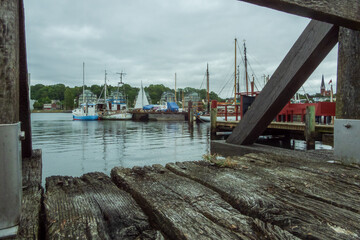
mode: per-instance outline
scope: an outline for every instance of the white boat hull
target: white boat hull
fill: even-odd
[[[101,120],[131,120],[132,118],[132,114],[127,112],[123,112],[125,113],[107,113],[99,116]]]

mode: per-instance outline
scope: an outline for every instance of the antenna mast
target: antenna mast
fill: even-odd
[[[85,93],[84,95],[85,87],[85,64],[83,61],[83,105],[85,102]]]
[[[124,84],[122,81],[123,76],[124,76],[127,74],[122,71],[119,73],[115,73],[118,74],[120,78],[120,82],[118,82],[117,99],[118,97],[119,99],[119,92],[120,84]],[[123,96],[124,98],[126,97],[124,96]]]

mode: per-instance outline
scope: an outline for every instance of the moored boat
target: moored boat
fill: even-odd
[[[119,73],[120,75],[120,82],[118,83],[118,87],[117,91],[114,95],[107,98],[107,91],[106,74],[106,70],[105,73],[105,83],[104,87],[105,91],[104,100],[104,104],[100,104],[98,105],[102,105],[102,111],[99,112],[99,119],[104,120],[131,120],[132,118],[132,113],[129,112],[128,109],[125,97],[120,91],[120,84],[123,84],[122,79],[122,75],[123,77],[124,73]]]
[[[85,92],[89,90],[85,90],[85,63],[83,63],[83,86],[82,101],[80,104],[79,108],[77,108],[72,111],[73,119],[74,120],[86,121],[97,120],[99,119],[97,108],[96,104],[91,102],[91,99],[88,98],[88,96],[85,96]],[[79,100],[80,101],[81,97]]]
[[[73,120],[80,120],[85,121],[98,120],[99,118],[96,107],[96,104],[92,103],[86,104],[88,103],[84,103],[78,108],[73,110],[72,112],[73,116]]]

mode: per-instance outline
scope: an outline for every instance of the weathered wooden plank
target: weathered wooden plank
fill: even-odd
[[[290,0],[239,0],[246,2],[274,9],[293,14],[318,20],[329,23],[346,27],[351,29],[360,30],[360,2],[357,0],[348,0],[344,1],[334,0]]]
[[[22,157],[25,158],[31,157],[32,151],[32,139],[31,130],[30,107],[29,95],[28,74],[27,62],[26,45],[25,22],[25,17],[23,0],[20,0],[19,3],[19,119],[21,122],[21,128],[25,133],[25,140],[23,140],[21,145],[22,149]]]
[[[162,235],[150,227],[148,220],[146,216],[129,194],[117,188],[111,181],[109,177],[102,173],[90,173],[84,175],[80,178],[54,176],[46,179],[46,192],[44,201],[46,217],[46,237],[50,239],[163,239]]]
[[[240,122],[235,128],[227,140],[228,143],[241,144],[251,144],[255,142],[258,137],[266,128],[279,112],[296,92],[336,44],[338,37],[338,27],[325,23],[312,20],[301,35],[279,66],[271,78]]]
[[[174,172],[199,182],[216,191],[234,207],[246,215],[258,218],[263,221],[280,227],[301,238],[322,239],[357,239],[360,235],[360,227],[357,222],[360,216],[360,202],[358,198],[360,192],[360,188],[354,184],[349,184],[345,182],[340,183],[328,173],[332,169],[336,171],[329,163],[323,174],[312,172],[299,166],[293,169],[291,160],[288,164],[287,159],[277,156],[253,154],[239,158],[232,163],[232,168],[220,168],[205,162],[167,164],[167,168]],[[348,178],[358,182],[357,175],[353,175]],[[345,168],[339,164],[338,168]],[[345,193],[343,189],[348,189]]]
[[[360,31],[355,31],[344,28],[340,28],[339,37],[338,67],[337,89],[336,102],[336,118],[341,119],[360,119],[360,83],[359,79],[360,73]]]
[[[23,188],[22,199],[21,214],[19,226],[17,235],[15,237],[7,238],[5,239],[41,239],[41,235],[40,230],[41,226],[40,222],[42,205],[41,201],[43,192],[43,188],[41,187],[42,171],[42,159],[41,150],[34,150],[31,158],[24,158],[22,162],[22,176]]]
[[[0,119],[0,124],[10,124],[19,122],[19,31],[19,2],[11,0],[0,1],[0,112],[1,110]]]
[[[280,228],[251,217],[243,215],[229,204],[224,201],[218,194],[204,186],[189,179],[178,176],[159,165],[155,165],[152,167],[146,167],[142,168],[136,167],[132,169],[114,168],[111,173],[113,181],[120,187],[129,191],[146,212],[155,224],[171,239],[292,239],[296,238]]]

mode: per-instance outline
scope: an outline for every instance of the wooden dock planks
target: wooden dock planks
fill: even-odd
[[[242,214],[228,203],[222,199],[220,195],[208,188],[194,181],[177,175],[159,165],[155,165],[150,167],[128,169],[122,168],[114,168],[111,173],[113,181],[120,187],[130,192],[156,225],[171,239],[297,239],[297,238],[278,227],[262,221]]]
[[[129,194],[117,188],[111,181],[109,177],[102,173],[88,173],[79,178],[54,176],[47,179],[46,186],[47,190],[44,201],[46,218],[46,238],[49,239],[163,239],[161,233],[156,231],[151,228],[146,216]]]
[[[176,173],[194,180],[216,191],[228,202],[242,213],[246,215],[258,218],[263,221],[278,226],[303,239],[358,239],[360,235],[360,226],[357,221],[360,217],[360,207],[358,198],[360,194],[358,169],[354,168],[346,169],[340,165],[305,161],[301,163],[297,159],[291,160],[291,158],[264,154],[251,154],[239,158],[236,162],[237,167],[231,168],[220,168],[205,162],[192,162],[169,164],[165,167]]]

